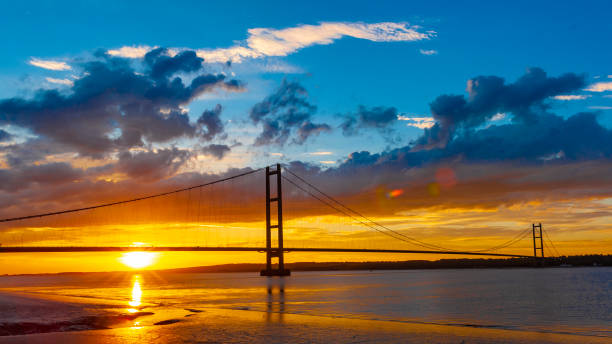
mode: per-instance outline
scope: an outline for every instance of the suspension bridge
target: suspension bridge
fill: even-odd
[[[542,224],[535,224],[496,246],[474,250],[458,250],[426,242],[405,234],[405,231],[377,221],[337,198],[292,170],[278,164],[261,169],[251,170],[193,186],[131,199],[118,200],[91,206],[30,214],[0,220],[0,253],[61,252],[159,251],[260,252],[266,254],[266,268],[260,272],[262,276],[285,276],[291,273],[285,267],[284,254],[292,252],[305,252],[423,254],[502,257],[543,258],[545,246],[556,252],[553,242],[547,237],[550,246],[545,244]],[[501,252],[532,236],[533,256],[523,253]],[[261,183],[261,177],[265,177],[265,189],[253,186]],[[265,202],[265,216],[261,213]],[[306,241],[313,247],[305,247]]]

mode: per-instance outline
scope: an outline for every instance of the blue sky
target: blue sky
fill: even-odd
[[[313,103],[318,107],[317,116],[330,117],[355,110],[358,104],[369,106],[394,106],[402,113],[429,114],[429,102],[442,93],[463,93],[467,79],[479,75],[496,75],[512,80],[523,74],[527,67],[541,67],[551,75],[569,72],[586,73],[590,78],[612,74],[609,62],[612,57],[612,49],[607,42],[612,33],[609,17],[610,4],[603,2],[590,2],[587,6],[569,2],[467,2],[376,2],[320,2],[316,4],[276,2],[255,5],[251,2],[184,2],[176,6],[166,6],[164,2],[118,2],[94,1],[57,3],[50,1],[5,4],[0,19],[3,31],[13,33],[3,37],[3,44],[8,54],[0,55],[0,97],[11,97],[35,88],[43,76],[62,78],[68,73],[41,70],[26,63],[33,57],[48,59],[74,59],[96,50],[139,45],[193,48],[224,48],[247,38],[247,30],[253,28],[280,29],[323,22],[407,22],[437,33],[432,39],[414,42],[376,42],[348,37],[337,40],[331,44],[310,46],[284,57],[272,58],[270,63],[292,66],[301,73],[256,73],[237,76],[249,82],[248,91],[252,96],[240,95],[236,101],[228,102],[225,116],[236,118],[243,116],[258,97],[270,92],[284,77],[300,81],[308,91]],[[612,106],[611,98],[593,97],[585,101],[556,102],[560,113],[569,114],[591,106]],[[347,155],[356,142],[328,139],[321,143],[309,142],[308,150],[325,149],[333,141]],[[420,135],[419,129],[407,128],[401,132],[408,139]],[[612,123],[608,109],[598,120],[608,126]],[[385,148],[385,143],[373,134],[378,151]],[[437,51],[435,55],[421,55],[420,49]],[[200,110],[203,106],[195,102],[191,107]],[[218,101],[212,98],[206,105]],[[292,147],[297,153],[302,147]]]

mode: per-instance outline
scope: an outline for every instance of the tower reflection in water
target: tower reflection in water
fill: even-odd
[[[280,277],[276,278],[272,277],[273,278],[267,278],[267,303],[266,322],[284,322],[285,302],[285,277]]]

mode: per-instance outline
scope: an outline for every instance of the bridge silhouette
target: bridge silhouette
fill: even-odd
[[[266,268],[260,272],[262,276],[290,276],[290,271],[285,268],[284,255],[291,252],[379,253],[403,253],[501,257],[544,258],[544,232],[541,224],[534,224],[501,244],[477,250],[457,250],[422,241],[372,219],[339,200],[288,168],[278,164],[260,169],[252,170],[193,186],[141,197],[104,203],[93,206],[30,214],[0,220],[0,229],[7,233],[13,233],[13,242],[9,245],[0,246],[0,253],[61,252],[126,252],[130,251],[225,252],[260,252],[266,254]],[[169,223],[176,222],[176,213],[187,212],[187,220],[180,223],[196,223],[192,226],[199,234],[202,228],[217,228],[226,233],[237,226],[228,226],[244,213],[251,217],[256,216],[261,202],[265,198],[265,241],[255,245],[217,245],[196,245],[148,245],[144,244],[130,245],[40,245],[36,242],[57,242],[44,237],[36,237],[40,233],[54,233],[53,229],[60,228],[60,234],[67,231],[73,235],[82,226],[108,221],[112,223],[133,223],[136,228],[142,223],[154,221]],[[346,220],[340,231],[345,237],[355,232],[344,228],[358,226],[405,247],[390,248],[388,242],[382,242],[384,247],[327,247],[319,240],[319,247],[285,246],[283,192],[285,187],[291,187],[289,199],[312,209],[312,204],[305,201],[312,201],[325,209],[321,214],[333,214]],[[231,183],[238,183],[242,180],[265,173],[265,197],[256,196],[248,193],[254,187],[248,183],[239,187],[237,192],[234,184],[229,188],[222,186]],[[533,256],[524,254],[498,252],[529,238],[530,233],[533,241]],[[301,210],[292,215],[293,222],[311,218],[307,211]],[[157,204],[159,199],[175,197],[173,202]],[[23,233],[34,237],[24,244]],[[216,199],[221,199],[223,210],[214,204]],[[73,237],[60,238],[62,243],[71,242]],[[548,238],[550,249],[556,251],[553,242]],[[367,244],[373,240],[368,237],[360,240]],[[55,226],[45,221],[45,219],[55,219]],[[112,209],[129,206],[117,213]],[[21,243],[15,236],[21,230]],[[247,198],[241,204],[237,197]],[[148,212],[142,204],[147,202],[149,208]],[[221,225],[207,225],[203,222],[217,223]],[[134,219],[139,217],[143,218],[140,223]],[[307,219],[308,225],[304,231],[312,226]],[[283,187],[283,181],[289,183]],[[323,233],[317,226],[319,233]]]

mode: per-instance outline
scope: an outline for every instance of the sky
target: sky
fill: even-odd
[[[602,0],[579,4],[571,1],[497,2],[410,1],[285,3],[219,2],[95,1],[4,3],[0,24],[4,54],[0,55],[0,218],[5,218],[119,200],[188,186],[279,162],[366,214],[420,240],[465,249],[488,247],[507,240],[535,222],[542,222],[563,254],[611,253],[612,241],[612,88],[610,4]],[[0,229],[0,242],[14,245],[24,226],[35,232],[31,224]],[[303,218],[330,215],[313,207]],[[241,218],[234,221],[256,229],[261,223]],[[316,239],[296,229],[296,237],[306,242]],[[42,243],[33,239],[25,244]]]

